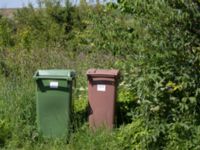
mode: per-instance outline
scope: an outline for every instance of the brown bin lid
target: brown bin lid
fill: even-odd
[[[119,75],[119,70],[111,69],[112,70],[102,69],[89,69],[87,72],[87,76],[96,77],[118,77]]]

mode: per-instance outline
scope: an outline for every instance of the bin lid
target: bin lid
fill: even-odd
[[[119,75],[119,70],[111,69],[112,70],[102,69],[89,69],[87,72],[87,76],[96,77],[118,77]]]
[[[73,70],[57,69],[51,69],[49,70],[39,70],[35,73],[34,78],[38,79],[39,78],[47,78],[62,79],[71,79],[75,78],[75,71]]]

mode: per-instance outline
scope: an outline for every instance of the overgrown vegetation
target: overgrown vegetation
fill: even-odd
[[[18,10],[12,19],[0,16],[0,149],[99,149],[125,149],[164,149],[168,150],[175,149],[200,149],[200,63],[200,0],[119,0],[117,4],[89,6],[83,1],[77,7],[68,5],[63,6],[57,1],[40,1],[41,8],[35,9],[31,6]],[[75,128],[69,140],[62,140],[44,139],[38,135],[35,119],[36,115],[35,108],[35,86],[32,76],[38,68],[73,68],[78,72],[77,84],[74,94],[74,103],[75,107],[74,122]],[[122,75],[118,92],[116,127],[111,133],[101,130],[94,133],[88,129],[86,112],[87,102],[87,82],[85,74],[88,68],[113,68],[120,69]]]

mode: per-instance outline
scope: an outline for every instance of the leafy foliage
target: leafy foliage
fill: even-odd
[[[0,108],[0,147],[7,149],[19,148],[26,149],[130,149],[199,149],[200,105],[200,35],[200,4],[199,0],[190,1],[186,0],[119,0],[117,4],[88,6],[83,0],[78,7],[68,4],[63,7],[59,1],[40,1],[40,9],[34,9],[31,5],[17,11],[12,19],[0,16]],[[77,83],[74,93],[74,131],[68,143],[64,140],[42,139],[37,131],[35,123],[35,98],[34,83],[32,79],[33,72],[39,68],[74,68],[78,74]],[[121,70],[121,77],[118,92],[116,127],[111,133],[103,129],[93,133],[87,128],[87,83],[85,73],[88,68],[116,68]]]

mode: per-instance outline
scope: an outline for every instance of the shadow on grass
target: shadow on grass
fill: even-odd
[[[0,148],[4,147],[5,143],[5,140],[4,139],[0,139]]]
[[[134,111],[134,109],[139,105],[136,102],[132,101],[128,101],[124,102],[116,102],[116,107],[115,114],[116,118],[115,122],[115,126],[118,127],[124,124],[127,124],[132,122],[132,118],[133,116],[129,114],[130,112]],[[80,111],[74,112],[72,116],[73,131],[81,127],[84,123],[88,122],[89,108],[89,106],[84,109]]]
[[[87,122],[88,114],[88,109],[86,106],[86,108],[80,111],[77,111],[73,112],[72,119],[72,128],[73,130],[77,130],[79,128],[85,123]]]
[[[138,105],[135,101],[127,101],[125,102],[117,102],[116,105],[116,127],[118,127],[124,124],[127,124],[132,122],[132,120],[133,116],[129,114],[131,112],[135,110]]]

